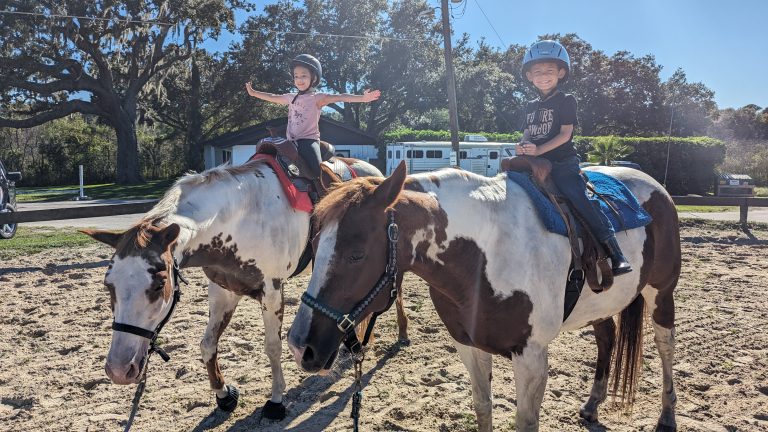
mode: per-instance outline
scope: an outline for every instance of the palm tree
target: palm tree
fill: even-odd
[[[622,143],[618,136],[605,136],[603,137],[596,137],[592,142],[592,150],[588,152],[588,161],[591,162],[598,163],[601,165],[610,165],[613,161],[621,159],[635,151],[631,146]]]

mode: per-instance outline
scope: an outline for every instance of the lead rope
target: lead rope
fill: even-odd
[[[365,352],[364,350],[359,353],[354,355],[355,383],[355,391],[352,397],[352,407],[350,416],[353,420],[353,428],[354,432],[359,432],[359,416],[361,407],[362,393],[362,384],[361,380],[362,374],[362,364],[364,360]]]
[[[174,293],[171,308],[168,313],[155,330],[154,336],[150,338],[150,346],[144,366],[141,380],[137,386],[132,402],[132,407],[124,431],[125,432],[129,431],[134,421],[139,408],[139,404],[145,390],[149,363],[152,353],[157,352],[165,362],[170,361],[170,356],[161,348],[156,345],[156,340],[160,331],[169,320],[175,309],[176,305],[180,299],[180,290],[179,281],[183,282],[186,286],[190,283],[181,275],[180,268],[175,257],[173,259],[173,273]],[[116,327],[113,321],[113,329],[120,331],[126,331]],[[128,330],[129,333],[136,334],[135,332]],[[127,326],[123,325],[123,327],[134,327],[132,326]],[[137,328],[135,330],[141,331],[141,329]]]
[[[149,355],[146,362],[145,371],[139,384],[138,384],[133,398],[131,411],[125,427],[124,432],[129,432],[138,411],[140,400],[143,395],[146,386],[146,382],[147,376],[146,372],[148,365],[149,359]]]

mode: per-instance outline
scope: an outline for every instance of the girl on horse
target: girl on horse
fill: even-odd
[[[297,92],[280,95],[253,90],[251,82],[246,82],[246,89],[249,95],[266,101],[289,106],[287,131],[286,138],[296,144],[300,155],[307,164],[310,171],[309,175],[313,181],[319,179],[321,161],[319,121],[322,109],[326,105],[341,102],[347,103],[354,102],[369,102],[379,99],[381,92],[377,90],[366,90],[363,95],[347,94],[330,94],[318,92],[317,88],[322,78],[322,65],[314,56],[307,54],[300,54],[291,61],[291,71]]]

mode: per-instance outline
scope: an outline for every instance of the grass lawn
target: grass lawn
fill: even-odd
[[[18,228],[16,235],[12,239],[6,240],[4,239],[0,240],[0,263],[12,258],[19,256],[33,254],[44,250],[65,247],[77,247],[89,244],[94,244],[97,242],[88,236],[73,229],[58,229],[46,227],[25,227],[22,223]]]
[[[739,211],[739,206],[705,206],[683,205],[677,205],[676,207],[678,212],[683,212],[706,213],[718,212],[735,211]]]
[[[85,195],[91,198],[98,199],[146,199],[159,198],[173,183],[176,179],[169,179],[165,180],[153,180],[142,184],[132,185],[117,185],[113,183],[107,184],[89,185],[85,186]],[[79,194],[79,185],[66,186],[40,187],[19,188],[17,192],[17,202],[41,202],[66,201],[71,199]]]

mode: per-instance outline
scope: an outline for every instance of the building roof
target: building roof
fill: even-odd
[[[218,148],[229,148],[238,145],[254,145],[261,139],[270,136],[269,128],[278,128],[277,135],[285,137],[285,129],[287,125],[287,117],[280,117],[235,131],[227,133],[203,142],[203,146],[210,146]],[[326,117],[320,117],[319,126],[322,139],[336,145],[375,145],[379,142],[376,137],[359,129]]]

